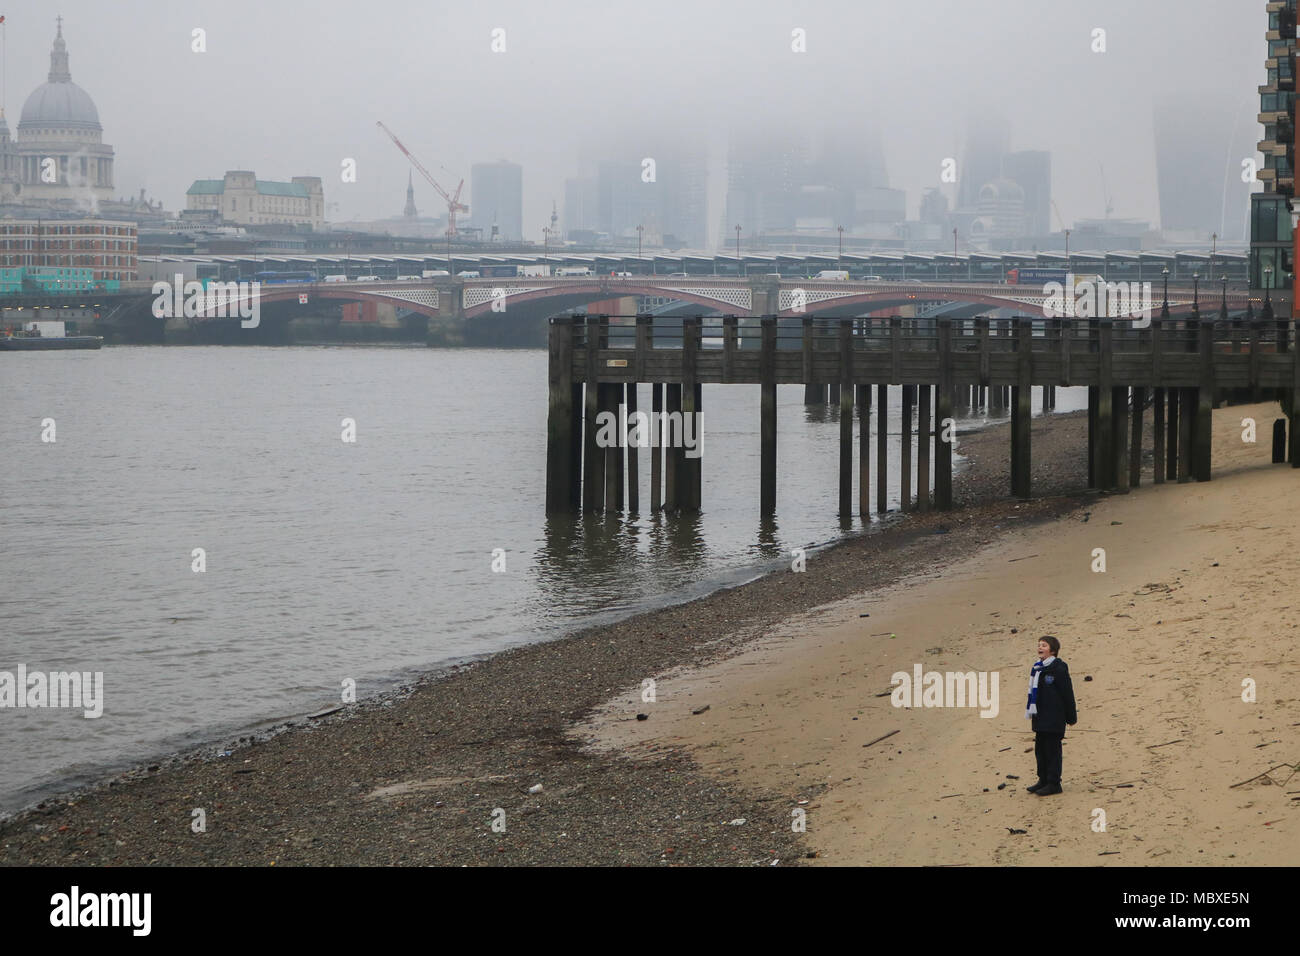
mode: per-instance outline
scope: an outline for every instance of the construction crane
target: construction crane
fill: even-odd
[[[1099,162],[1099,166],[1101,179],[1104,203],[1104,218],[1108,219],[1114,208],[1111,196],[1109,192],[1105,176],[1103,163]]]
[[[456,212],[469,212],[469,207],[459,201],[464,182],[462,178],[457,186],[454,195],[449,195],[410,151],[404,145],[381,121],[377,121],[377,125],[394,143],[407,158],[415,169],[430,183],[446,202],[448,213],[448,226],[445,234],[450,238],[457,235],[456,224]]]

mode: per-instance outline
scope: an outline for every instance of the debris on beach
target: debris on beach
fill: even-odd
[[[701,707],[692,710],[692,715],[698,715],[704,713],[710,709],[710,705],[706,704]]]
[[[543,785],[540,783],[538,783],[529,788],[527,792],[530,794],[534,794],[539,793],[543,791]]]

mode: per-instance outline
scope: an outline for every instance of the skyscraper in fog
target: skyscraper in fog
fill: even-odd
[[[1161,225],[1162,230],[1189,233],[1206,242],[1216,232],[1220,240],[1243,240],[1246,220],[1241,211],[1249,204],[1250,184],[1242,182],[1240,160],[1255,153],[1252,135],[1258,130],[1238,101],[1235,109],[1232,97],[1214,93],[1195,94],[1188,91],[1161,100],[1154,109],[1154,127]]]
[[[1008,154],[1003,160],[1002,177],[1016,183],[1023,192],[1025,229],[1029,235],[1036,237],[1047,236],[1051,231],[1051,153],[1044,151],[1031,151],[1027,150]]]
[[[1004,116],[990,112],[973,114],[968,124],[966,140],[957,170],[957,209],[965,211],[977,209],[980,201],[981,187],[1002,177],[1004,160],[1009,150],[1009,124]]]
[[[490,238],[493,224],[497,226],[497,235],[503,241],[518,241],[522,239],[522,168],[517,164],[501,160],[493,163],[477,163],[472,166],[470,202],[471,215],[474,225],[482,228],[484,238]]]

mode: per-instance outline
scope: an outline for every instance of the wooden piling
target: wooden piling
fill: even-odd
[[[1161,484],[1165,482],[1165,444],[1166,434],[1165,411],[1165,402],[1166,388],[1153,388],[1153,484]]]
[[[1114,465],[1113,394],[1111,366],[1112,326],[1110,319],[1097,320],[1099,335],[1099,378],[1097,399],[1096,440],[1093,458],[1097,489],[1102,490],[1114,488]]]
[[[1117,387],[1112,389],[1112,484],[1119,493],[1128,493],[1130,489],[1128,460],[1129,438],[1129,423],[1130,409],[1128,387]]]
[[[935,505],[938,510],[951,510],[953,506],[952,487],[952,446],[951,441],[953,377],[951,331],[951,319],[940,317],[938,324],[939,383],[936,395],[935,424]]]
[[[776,318],[761,318],[760,385],[760,511],[765,518],[776,514],[777,417],[775,364],[776,358]]]
[[[1196,420],[1193,431],[1192,464],[1192,474],[1197,481],[1210,481],[1212,464],[1212,415],[1215,387],[1213,360],[1213,342],[1215,327],[1213,320],[1200,322],[1198,329],[1199,371],[1199,386],[1196,391]]]
[[[912,419],[916,385],[903,385],[900,424],[900,510],[907,512],[912,510]]]
[[[627,441],[627,508],[630,514],[639,514],[639,448],[635,442]],[[626,385],[626,410],[630,429],[638,410],[638,384],[633,382]],[[638,437],[644,432],[638,427],[637,432]]]
[[[1012,447],[1011,451],[1012,495],[1022,499],[1031,498],[1032,488],[1031,422],[1032,418],[1032,323],[1026,318],[1016,322],[1016,346],[1017,384],[1011,390],[1012,416]]]
[[[689,433],[698,441],[701,420],[700,391],[697,380],[697,363],[701,334],[701,321],[699,317],[690,317],[683,320],[682,386],[681,391],[683,434]],[[701,509],[701,489],[702,461],[698,444],[691,455],[686,454],[687,448],[680,448],[678,484],[679,508],[695,513]]]
[[[676,512],[680,506],[679,496],[680,492],[679,484],[681,451],[676,442],[668,442],[664,450],[664,509],[669,512]],[[680,383],[666,383],[666,414],[670,419],[676,412],[679,419],[682,408],[682,387]],[[665,437],[670,436],[671,430],[665,427]]]
[[[844,522],[852,517],[853,450],[853,360],[852,319],[844,319],[839,322],[838,334],[840,381],[836,388],[838,392],[840,425],[839,474],[839,516]]]
[[[876,409],[877,419],[876,504],[877,515],[884,515],[888,510],[887,492],[888,486],[888,384],[882,383],[877,386],[877,404]]]
[[[1179,437],[1180,433],[1179,417],[1180,407],[1182,403],[1180,388],[1168,388],[1166,391],[1168,408],[1167,413],[1165,480],[1177,482],[1178,478]]]
[[[1294,326],[1296,341],[1292,353],[1291,419],[1289,423],[1289,456],[1293,468],[1300,468],[1300,431],[1297,427],[1297,420],[1300,416],[1300,320],[1296,320]],[[1284,338],[1286,333],[1284,328],[1281,334]]]
[[[919,386],[918,417],[918,440],[917,509],[923,512],[930,511],[930,474],[931,444],[933,430],[931,420],[931,404],[932,386],[927,384]]]
[[[655,382],[651,387],[652,393],[652,441],[650,451],[650,507],[652,514],[663,508],[663,474],[664,440],[663,423],[664,401],[664,384]]]
[[[572,508],[572,493],[577,477],[573,472],[573,451],[576,441],[573,425],[574,390],[572,381],[574,328],[569,317],[552,318],[548,332],[548,404],[546,490],[546,514],[569,512]]]
[[[1177,481],[1183,483],[1192,480],[1192,440],[1196,409],[1195,388],[1179,388],[1179,415]]]
[[[623,503],[623,459],[624,449],[621,437],[616,436],[615,441],[609,442],[603,450],[605,460],[604,469],[605,479],[604,512],[621,511]],[[619,420],[619,405],[622,393],[622,386],[615,383],[602,383],[598,387],[601,412],[613,415],[615,422]]]
[[[1089,385],[1088,390],[1087,453],[1087,488],[1099,488],[1097,466],[1096,468],[1097,426],[1098,410],[1099,404],[1097,387]]]
[[[856,386],[858,397],[858,422],[859,426],[858,447],[859,454],[858,473],[859,492],[858,499],[858,514],[865,521],[870,515],[870,392],[871,386],[866,384]]]
[[[584,472],[582,494],[582,508],[584,513],[595,513],[604,509],[605,452],[598,444],[598,416],[600,409],[600,385],[598,381],[598,349],[600,342],[599,317],[589,315],[586,322],[586,355],[587,377],[584,399],[585,432],[584,437]]]
[[[1145,387],[1133,387],[1132,392],[1132,405],[1131,438],[1128,463],[1129,469],[1129,486],[1134,489],[1140,487],[1142,456],[1142,438],[1144,410],[1146,391]]]

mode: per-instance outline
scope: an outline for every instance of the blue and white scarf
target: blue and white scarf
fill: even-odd
[[[1040,672],[1048,665],[1055,660],[1054,656],[1050,656],[1035,663],[1032,668],[1030,685],[1025,718],[1030,719],[1038,713],[1036,701],[1038,690]]]

